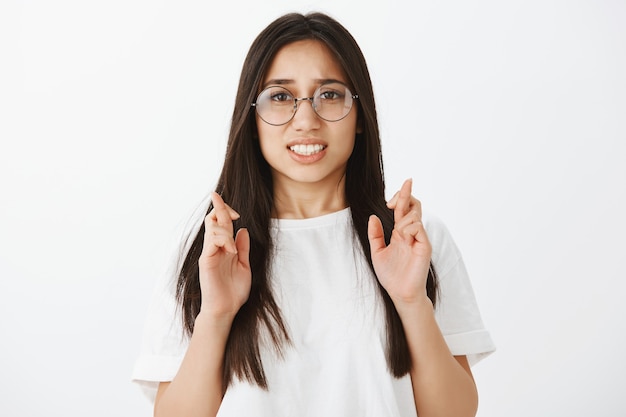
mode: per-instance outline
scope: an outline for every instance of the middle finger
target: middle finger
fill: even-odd
[[[213,209],[208,217],[218,225],[222,227],[227,228],[232,234],[233,228],[232,221],[239,218],[239,214],[227,205],[223,200],[220,195],[214,192],[212,193]]]

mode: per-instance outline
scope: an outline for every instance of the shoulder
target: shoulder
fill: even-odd
[[[422,221],[426,230],[429,235],[430,239],[437,238],[445,238],[449,233],[447,226],[444,222],[440,217],[433,213],[428,211],[424,211],[422,215]]]
[[[422,220],[432,247],[432,261],[439,273],[444,273],[451,268],[461,260],[461,253],[454,240],[447,226],[443,220],[432,212],[425,211],[422,216]]]
[[[438,324],[452,354],[456,356],[466,356],[471,366],[494,351],[495,347],[490,335],[484,326],[473,288],[460,251],[444,221],[432,213],[424,212],[422,219],[432,247],[432,261],[437,275],[439,290],[435,313]]]

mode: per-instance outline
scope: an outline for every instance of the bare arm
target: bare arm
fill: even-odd
[[[222,366],[225,347],[231,323],[226,322],[220,323],[211,317],[200,314],[196,319],[194,331],[189,346],[179,370],[172,382],[164,382],[160,383],[155,402],[154,417],[181,416],[196,416],[201,417],[215,416],[221,403],[223,390],[222,385]]]
[[[435,320],[432,303],[426,297],[420,304],[412,305],[396,306],[401,318],[405,332],[413,366],[410,372],[416,406],[420,417],[453,416],[475,416],[478,404],[478,395],[468,362],[465,356],[456,357],[452,356]]]
[[[221,403],[224,391],[222,384],[224,351],[235,314],[247,299],[250,291],[251,275],[249,264],[249,236],[246,229],[241,229],[234,240],[232,220],[239,217],[237,213],[225,204],[219,195],[212,193],[214,208],[205,218],[205,232],[203,250],[198,262],[202,302],[200,312],[195,320],[194,329],[187,352],[173,381],[160,383],[155,402],[154,413],[155,417],[212,417],[216,415]]]
[[[394,211],[394,227],[390,243],[386,245],[380,220],[373,215],[370,219],[368,231],[374,267],[379,280],[391,298],[399,314],[406,335],[413,366],[410,372],[417,411],[420,417],[436,417],[440,416],[471,417],[476,416],[478,397],[476,387],[465,356],[455,358],[451,353],[435,320],[433,306],[426,293],[426,284],[430,263],[432,249],[421,220],[421,204],[411,196],[411,181],[406,181],[399,192],[388,204]]]

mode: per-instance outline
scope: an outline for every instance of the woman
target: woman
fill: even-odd
[[[474,416],[477,408],[477,392],[469,365],[494,349],[488,333],[484,329],[459,252],[439,220],[423,220],[419,201],[412,197],[410,179],[389,202],[385,201],[381,149],[372,87],[364,57],[354,39],[338,22],[323,14],[288,14],[273,21],[254,41],[243,66],[232,121],[224,166],[204,222],[188,249],[180,270],[175,293],[184,324],[154,314],[147,328],[142,356],[138,359],[133,378],[155,391],[155,416],[416,416]],[[156,309],[168,305],[157,301]],[[182,338],[177,327],[184,327]]]

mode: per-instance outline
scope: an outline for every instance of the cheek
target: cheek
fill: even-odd
[[[269,136],[266,128],[259,121],[257,117],[257,124],[256,133],[255,131],[256,136],[255,138],[259,143],[259,145],[261,149],[262,150],[267,147],[268,140],[268,136]]]
[[[355,144],[355,139],[353,136],[352,140],[348,141],[346,144],[346,153],[348,157],[351,156],[354,150]]]
[[[356,134],[359,133],[359,128],[355,120],[350,122],[352,123],[347,123],[340,135],[342,137],[345,144],[345,150],[351,154],[355,144],[356,138]]]
[[[260,137],[259,135],[258,142],[259,140],[259,145],[262,156],[267,160],[269,156],[270,158],[271,156],[271,149],[269,149],[267,140],[264,140],[261,135]]]
[[[258,140],[261,153],[265,160],[269,162],[280,150],[280,145],[281,141],[277,140],[272,134],[265,129],[258,129],[258,136],[256,140]]]

